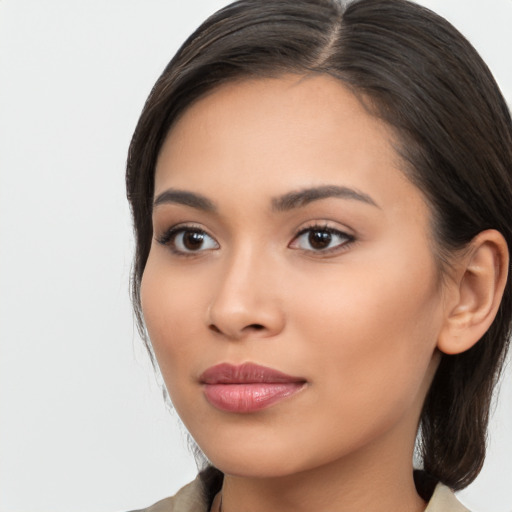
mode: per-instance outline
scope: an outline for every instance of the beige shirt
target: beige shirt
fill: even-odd
[[[164,499],[145,509],[132,512],[209,512],[202,496],[202,485],[198,477],[195,480],[184,487],[174,496]],[[461,504],[450,489],[442,484],[438,484],[425,512],[471,512]]]

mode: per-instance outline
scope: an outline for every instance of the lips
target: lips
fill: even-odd
[[[246,363],[238,366],[224,363],[207,369],[200,377],[206,399],[211,405],[220,410],[229,412],[248,413],[261,410],[294,395],[305,387],[306,379],[288,375],[273,369],[250,363]]]

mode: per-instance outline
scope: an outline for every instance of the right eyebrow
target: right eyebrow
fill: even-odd
[[[179,204],[187,206],[208,212],[213,212],[217,211],[215,204],[209,199],[203,195],[187,191],[174,189],[168,189],[161,193],[154,199],[153,208],[163,204]]]

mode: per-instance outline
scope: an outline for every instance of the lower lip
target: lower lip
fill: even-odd
[[[297,393],[304,388],[304,383],[300,382],[288,382],[284,383],[251,383],[229,384],[205,384],[204,391],[206,398],[211,405],[223,411],[242,413],[248,413],[258,411],[264,409]]]

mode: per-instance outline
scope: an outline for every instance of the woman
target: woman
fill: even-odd
[[[465,510],[452,494],[474,480],[483,463],[490,399],[507,350],[511,317],[509,266],[512,189],[512,124],[509,111],[487,67],[467,41],[442,18],[406,0],[359,0],[344,6],[334,0],[242,0],[214,14],[185,42],[156,84],[146,104],[133,137],[127,165],[127,188],[134,219],[137,247],[133,281],[134,306],[148,347],[161,371],[174,407],[209,462],[196,481],[148,510],[233,512],[277,510],[440,511]],[[412,462],[417,432],[422,469],[413,473]]]

